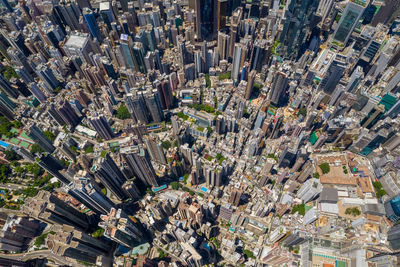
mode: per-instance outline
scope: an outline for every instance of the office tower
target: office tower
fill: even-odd
[[[160,97],[162,109],[169,109],[173,107],[173,102],[174,100],[172,92],[172,88],[169,83],[168,80],[163,80],[161,81],[156,81],[154,84],[154,86],[158,91]]]
[[[59,106],[58,111],[58,113],[64,121],[64,122],[69,124],[71,127],[75,127],[79,122],[79,117],[74,110],[70,104],[67,100],[61,100],[58,105]]]
[[[231,78],[236,82],[238,81],[239,77],[239,72],[241,71],[245,61],[247,53],[247,46],[241,43],[238,43],[234,45],[233,59],[232,66],[232,71]]]
[[[31,220],[27,217],[22,217],[12,214],[0,213],[0,224],[2,228],[0,231],[0,247],[3,251],[12,252],[21,252],[25,250],[28,245],[32,240],[40,231],[40,222]],[[10,266],[8,265],[3,265],[0,261],[0,266]]]
[[[41,167],[58,179],[63,183],[67,185],[71,182],[71,178],[68,174],[63,172],[64,173],[59,172],[63,170],[63,165],[56,159],[52,156],[53,155],[48,154],[46,155],[42,155],[39,157],[39,161],[37,162],[39,165]]]
[[[144,233],[139,224],[139,223],[132,219],[120,209],[117,210],[113,207],[110,212],[106,215],[101,215],[101,222],[99,222],[99,226],[105,230],[104,235],[114,241],[126,247],[132,248],[140,244],[144,237]]]
[[[109,154],[106,154],[105,158],[99,157],[93,167],[93,172],[95,175],[106,188],[111,191],[114,196],[121,200],[126,198],[126,192],[122,188],[122,186],[126,180],[125,176],[123,174],[119,168]]]
[[[92,116],[88,117],[88,119],[93,128],[95,129],[100,138],[107,140],[112,139],[114,136],[114,134],[106,118],[102,115],[97,115],[99,116]]]
[[[286,74],[281,72],[277,72],[274,77],[273,80],[269,95],[269,99],[273,105],[279,105],[283,92],[285,91],[288,85],[288,79]]]
[[[327,94],[331,95],[334,91],[342,76],[345,69],[346,69],[347,63],[347,57],[340,54],[336,54],[334,59],[331,63],[326,73],[319,86],[319,89],[321,89]]]
[[[55,149],[52,142],[48,139],[36,125],[31,125],[28,130],[27,133],[28,136],[38,145],[45,151],[52,153]]]
[[[37,85],[36,83],[30,83],[29,86],[29,91],[33,94],[31,95],[35,96],[37,100],[41,103],[45,103],[47,99],[47,98]]]
[[[347,86],[346,85],[345,91],[353,93],[356,91],[358,85],[364,76],[363,72],[362,67],[359,66],[358,65],[349,78],[349,80]]]
[[[2,89],[8,96],[16,99],[17,97],[18,99],[18,91],[17,91],[11,87],[9,83],[3,76],[4,75],[0,75],[0,89]]]
[[[66,125],[66,123],[59,113],[57,109],[55,108],[53,104],[50,104],[49,106],[48,113],[53,120],[56,121],[58,125],[62,126]]]
[[[111,30],[111,24],[114,20],[114,16],[111,7],[110,2],[101,2],[99,8],[99,12],[103,20],[106,24],[109,30]]]
[[[9,100],[7,96],[3,93],[5,92],[1,92],[0,97],[0,114],[5,117],[9,120],[13,120],[14,118],[14,109],[10,103],[8,103],[7,99]],[[16,107],[15,104],[14,106]],[[10,101],[11,103],[11,100]]]
[[[255,39],[253,47],[251,52],[250,61],[250,70],[256,70],[261,73],[262,65],[267,64],[270,59],[271,53],[270,49],[268,49],[268,44],[266,40]]]
[[[17,106],[14,102],[10,100],[8,96],[3,92],[1,90],[0,95],[0,99],[1,105],[5,106],[9,108],[11,112],[15,109],[17,108]]]
[[[397,117],[400,112],[400,101],[398,101],[387,111],[388,112],[384,115],[393,119]]]
[[[232,13],[230,24],[230,39],[228,56],[230,57],[234,57],[234,53],[236,41],[238,37],[238,29],[242,16],[243,11],[241,7],[237,9]]]
[[[387,235],[387,239],[391,248],[394,250],[396,250],[400,249],[400,225],[398,224],[396,225],[391,227],[388,232]]]
[[[63,49],[68,57],[73,57],[75,56],[80,58],[82,62],[90,62],[89,54],[92,50],[90,45],[89,34],[81,33],[74,33],[69,36],[67,41],[63,44]]]
[[[152,164],[144,148],[140,147],[135,147],[137,148],[132,148],[132,150],[122,154],[122,156],[130,169],[135,175],[138,178],[147,186],[157,186],[158,184],[156,179],[156,175]]]
[[[131,198],[133,200],[137,200],[141,198],[141,194],[139,189],[138,188],[135,183],[135,178],[134,180],[130,180],[125,182],[122,187],[126,192],[130,199]]]
[[[58,224],[62,225],[65,224],[73,226],[82,229],[88,229],[89,225],[88,216],[84,213],[82,213],[70,206],[66,203],[49,192],[41,190],[43,191],[39,191],[38,195],[32,198],[27,198],[24,205],[22,207],[22,211],[29,216],[34,218],[39,219],[52,224]]]
[[[31,55],[32,53],[27,47],[25,44],[25,38],[22,32],[16,31],[12,31],[8,36],[9,38],[7,39],[9,43],[10,43],[12,47],[22,52],[25,57],[27,57]]]
[[[108,243],[101,239],[90,236],[83,232],[77,230],[70,226],[66,225],[55,226],[54,233],[49,233],[47,240],[49,249],[56,255],[59,257],[64,257],[86,262],[92,264],[98,263],[98,257],[105,256],[110,252],[112,248],[110,243]]]
[[[385,107],[383,104],[379,104],[375,106],[361,122],[361,127],[368,128],[368,129],[372,127],[380,118],[385,111]]]
[[[134,44],[133,49],[132,49],[135,60],[135,63],[136,71],[141,71],[139,72],[145,73],[147,72],[144,61],[145,53],[145,51],[142,43],[138,42],[134,42]]]
[[[245,99],[248,100],[250,99],[252,92],[254,84],[254,81],[256,77],[257,71],[253,70],[252,70],[249,75],[245,93]]]
[[[106,196],[99,190],[91,184],[90,179],[83,177],[75,177],[74,181],[68,185],[69,189],[68,193],[77,200],[83,204],[88,208],[94,212],[98,214],[107,214],[111,209],[114,205],[110,199]]]
[[[226,27],[226,23],[228,8],[228,0],[217,0],[217,25],[214,25],[214,29],[216,27],[218,31]]]
[[[238,206],[240,202],[241,197],[244,191],[244,189],[242,185],[241,184],[237,184],[232,188],[231,193],[229,199],[229,203],[235,206]]]
[[[241,100],[238,104],[236,115],[237,116],[235,116],[237,120],[239,120],[243,117],[245,105],[246,104],[242,101]]]
[[[53,72],[48,66],[44,65],[39,65],[36,69],[36,73],[45,83],[48,87],[49,89],[54,90],[59,86],[60,86],[61,83],[58,81]]]
[[[132,37],[126,34],[121,34],[120,41],[120,50],[123,56],[123,60],[125,67],[133,70],[136,69],[136,65],[134,55],[132,50],[133,44]]]
[[[264,121],[266,117],[266,113],[262,111],[259,111],[256,118],[253,129],[255,133],[258,129],[260,129],[263,124]]]
[[[346,45],[347,42],[353,31],[357,25],[367,6],[369,1],[349,1],[347,4],[345,9],[339,21],[333,36],[332,44],[338,44],[341,46]]]
[[[155,139],[149,136],[145,136],[144,138],[144,142],[152,160],[159,163],[166,165],[167,163],[166,157],[163,148],[160,143],[161,142],[156,142]]]
[[[315,178],[311,178],[304,183],[298,191],[297,193],[297,197],[303,200],[304,203],[306,203],[314,199],[318,194],[322,192],[322,185],[319,181],[319,180]]]
[[[164,117],[162,109],[160,97],[158,92],[155,88],[152,92],[144,92],[143,95],[147,108],[150,113],[153,122],[159,122],[163,121]]]
[[[280,37],[281,47],[280,52],[284,57],[291,58],[297,58],[298,54],[300,50],[305,44],[312,29],[312,24],[311,24],[318,6],[318,0],[292,0],[285,11],[285,20],[282,33]]]
[[[334,0],[321,0],[319,3],[316,13],[320,18],[321,16],[321,22],[323,23],[329,14],[333,6]]]
[[[146,105],[141,93],[135,92],[137,93],[130,93],[125,96],[126,105],[131,115],[131,117],[134,121],[138,123],[142,123],[146,124],[149,123],[148,113],[149,113],[146,107]]]
[[[195,0],[196,23],[196,30],[197,38],[201,40],[211,40],[215,32],[217,26],[215,22],[216,18],[214,13],[216,12],[216,0]]]
[[[217,49],[220,61],[221,60],[227,59],[228,56],[230,39],[229,35],[219,31],[218,34],[218,44]]]
[[[398,133],[395,134],[386,141],[383,143],[382,147],[386,149],[388,151],[392,151],[400,145],[400,133],[396,132]]]
[[[93,38],[95,38],[99,41],[103,41],[103,37],[101,33],[96,20],[95,15],[91,9],[87,8],[83,8],[83,10],[82,14],[84,19]]]

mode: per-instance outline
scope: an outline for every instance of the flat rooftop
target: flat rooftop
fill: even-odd
[[[72,34],[74,35],[70,35],[64,46],[70,47],[73,48],[83,48],[86,44],[88,41],[89,37],[87,36]]]

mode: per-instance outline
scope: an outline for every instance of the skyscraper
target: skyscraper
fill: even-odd
[[[327,71],[319,86],[320,89],[324,89],[322,90],[327,94],[331,95],[335,89],[340,80],[347,65],[347,57],[340,54],[336,54],[334,59],[331,63]]]
[[[65,123],[68,123],[71,127],[75,127],[79,122],[79,117],[74,110],[67,100],[61,100],[59,103],[58,114],[61,116]]]
[[[91,184],[89,179],[84,177],[76,177],[73,182],[69,184],[69,194],[77,200],[79,201],[87,207],[98,214],[107,214],[111,209],[114,205],[103,193]]]
[[[13,98],[18,98],[18,91],[17,91],[11,87],[9,83],[3,76],[4,75],[0,75],[0,88],[9,96]]]
[[[158,92],[155,88],[152,92],[143,92],[143,96],[147,107],[150,113],[153,122],[160,122],[164,119],[164,115],[162,111],[162,109],[160,97]]]
[[[59,225],[61,226],[56,226],[53,233],[49,233],[47,241],[49,249],[55,254],[60,257],[65,257],[90,263],[95,265],[98,261],[98,257],[107,255],[112,248],[110,243],[108,243],[101,239],[90,236],[83,232],[77,230],[70,226],[66,225]]]
[[[285,57],[292,58],[296,58],[299,51],[305,43],[311,31],[311,23],[318,6],[318,0],[291,0],[286,10],[285,17],[285,21],[281,35],[280,41],[281,45],[280,53]]]
[[[83,18],[84,18],[86,22],[90,32],[93,38],[95,38],[99,41],[102,41],[103,37],[101,33],[96,20],[95,15],[91,9],[87,8],[83,8]]]
[[[196,32],[198,39],[203,40],[207,40],[212,39],[216,29],[216,17],[214,12],[218,11],[216,9],[216,0],[195,0],[196,22]]]
[[[332,44],[340,44],[341,47],[346,44],[351,34],[357,25],[369,1],[349,1],[347,4],[345,9],[340,19],[335,31],[333,35],[333,39]]]
[[[121,155],[131,170],[145,185],[156,186],[158,185],[155,172],[152,164],[144,148],[142,147],[134,147],[129,151]]]
[[[244,191],[244,189],[242,185],[240,184],[236,184],[238,185],[233,186],[229,199],[229,203],[230,203],[235,206],[238,206],[240,202],[241,197]]]
[[[36,125],[32,124],[29,128],[27,132],[27,135],[38,145],[45,151],[52,153],[55,149],[52,142],[50,141]]]
[[[105,230],[104,235],[114,241],[126,247],[132,248],[140,244],[144,237],[144,234],[139,224],[135,222],[126,214],[120,209],[117,210],[113,207],[110,212],[106,215],[101,215],[101,221],[98,225]]]
[[[87,229],[89,226],[89,221],[87,215],[84,213],[82,213],[70,206],[63,201],[47,191],[40,191],[36,197],[32,198],[27,198],[24,205],[22,207],[22,211],[29,216],[38,219],[48,222],[52,224],[65,224],[73,226],[82,229]]]
[[[163,148],[160,143],[155,141],[154,138],[153,138],[149,136],[145,136],[144,138],[144,142],[152,160],[159,163],[166,165],[167,163],[166,157]]]
[[[274,105],[278,105],[282,96],[282,94],[285,90],[287,87],[288,83],[288,79],[286,74],[281,72],[277,72],[274,77],[272,85],[270,91],[269,95],[269,99]]]
[[[220,60],[227,59],[228,56],[230,39],[229,35],[219,31],[218,34],[218,45],[217,49]]]
[[[232,67],[232,71],[231,78],[236,82],[237,82],[239,78],[239,74],[242,69],[244,63],[246,58],[247,52],[247,46],[241,43],[238,43],[234,45],[234,49]]]
[[[254,82],[257,72],[254,70],[252,70],[248,76],[248,80],[245,93],[245,99],[250,99],[251,95],[253,90]]]
[[[131,115],[131,118],[135,120],[134,121],[138,123],[142,123],[146,124],[149,123],[148,113],[145,102],[143,98],[141,93],[138,92],[134,93],[130,93],[125,96],[126,105]]]
[[[91,116],[87,118],[100,137],[101,138],[107,140],[112,139],[114,136],[114,134],[106,118],[102,115],[97,115],[99,116]]]
[[[125,176],[123,174],[119,168],[109,154],[106,154],[105,158],[99,157],[96,163],[94,164],[93,171],[96,176],[106,188],[112,192],[117,198],[122,200],[126,198],[126,192],[122,188],[122,186],[126,180]]]

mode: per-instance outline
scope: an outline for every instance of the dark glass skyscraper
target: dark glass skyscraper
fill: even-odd
[[[195,5],[196,13],[196,31],[198,39],[207,40],[211,39],[216,31],[217,26],[215,22],[217,18],[213,15],[216,10],[216,0],[196,0],[196,7]]]
[[[281,47],[280,52],[282,56],[289,58],[296,58],[301,48],[306,42],[309,35],[311,31],[311,23],[313,19],[318,6],[319,1],[315,0],[294,0],[289,2],[290,3],[285,15],[286,16],[283,30],[280,37]]]

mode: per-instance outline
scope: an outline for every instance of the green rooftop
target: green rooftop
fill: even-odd
[[[313,145],[316,143],[319,138],[318,137],[316,134],[315,130],[311,135],[309,139],[310,143]]]

